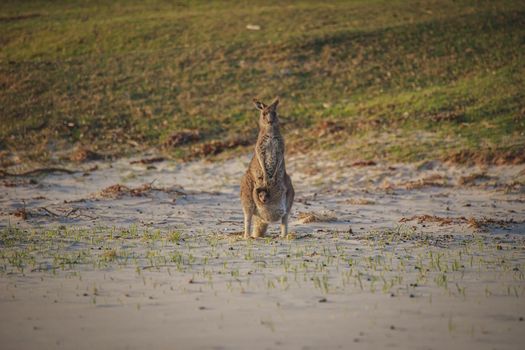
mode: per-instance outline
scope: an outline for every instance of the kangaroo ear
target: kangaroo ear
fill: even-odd
[[[270,109],[275,111],[279,103],[279,97],[276,97],[269,107],[269,109]]]
[[[266,105],[255,98],[254,97],[253,101],[255,105],[255,106],[257,109],[262,111],[263,110],[267,107]]]

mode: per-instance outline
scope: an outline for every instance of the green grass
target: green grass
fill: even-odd
[[[50,161],[54,155],[77,145],[84,145],[103,153],[123,155],[153,146],[176,158],[192,155],[191,146],[161,147],[171,134],[184,129],[198,129],[202,137],[198,143],[235,138],[240,135],[255,141],[257,114],[250,102],[254,95],[267,100],[278,94],[282,99],[283,128],[290,150],[328,149],[349,158],[374,158],[402,161],[445,159],[458,153],[491,162],[499,157],[511,160],[521,155],[525,145],[525,3],[514,1],[475,2],[471,1],[345,1],[323,4],[313,1],[291,2],[173,2],[153,1],[53,1],[4,1],[0,5],[0,153],[4,156],[15,153],[24,159]],[[338,126],[339,131],[319,132],[326,120]],[[261,25],[260,31],[246,30],[247,23]]]
[[[322,233],[322,241],[314,234],[306,234],[295,239],[283,240],[273,237],[256,240],[244,240],[238,236],[210,233],[184,235],[179,232],[155,230],[133,226],[126,228],[92,228],[74,229],[63,227],[30,230],[8,227],[0,229],[0,278],[22,278],[36,274],[42,278],[52,276],[77,276],[90,271],[102,271],[106,272],[130,270],[140,276],[150,271],[183,279],[191,282],[179,284],[178,289],[187,292],[186,285],[195,286],[201,292],[213,292],[222,285],[229,293],[269,291],[294,293],[295,288],[310,289],[313,293],[332,294],[363,292],[391,294],[391,296],[431,296],[434,292],[428,287],[437,287],[447,295],[464,299],[471,295],[520,298],[525,294],[522,256],[516,248],[523,242],[519,235],[506,236],[487,234],[457,236],[422,233],[412,226],[402,225],[389,229],[358,234],[343,232]]]

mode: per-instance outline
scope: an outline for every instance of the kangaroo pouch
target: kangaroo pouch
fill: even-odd
[[[283,192],[278,195],[274,195],[275,199],[263,204],[264,203],[256,203],[256,211],[255,215],[257,216],[265,222],[269,223],[272,222],[280,221],[286,213],[286,196],[284,192]]]

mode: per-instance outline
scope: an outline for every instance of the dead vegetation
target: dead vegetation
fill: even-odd
[[[0,150],[0,166],[2,168],[7,168],[15,165],[20,163],[20,158],[17,156],[6,150]],[[2,148],[2,142],[0,142],[0,149]]]
[[[23,172],[18,173],[14,173],[10,172],[0,169],[0,177],[18,177],[33,176],[42,174],[47,173],[54,173],[59,172],[63,173],[72,174],[76,173],[79,171],[63,168],[51,167],[48,167],[44,168],[39,168]]]
[[[254,143],[252,139],[240,137],[232,138],[223,141],[221,140],[213,140],[209,142],[192,147],[188,160],[194,158],[204,157],[218,154],[223,152],[227,150],[236,148],[240,146],[246,146],[250,145]]]
[[[443,157],[442,160],[447,163],[455,164],[474,165],[482,166],[491,165],[517,165],[525,163],[525,153],[522,148],[521,150],[498,151],[486,150],[479,150],[475,152],[470,150],[463,150],[450,153]]]
[[[468,227],[478,230],[484,230],[489,226],[506,227],[509,225],[523,223],[513,220],[515,219],[497,219],[482,217],[484,218],[476,218],[472,217],[467,220]]]
[[[507,193],[525,193],[525,183],[524,183],[520,181],[514,181],[510,183],[504,185],[504,192]]]
[[[84,217],[90,219],[96,219],[96,217],[90,215],[82,212],[81,208],[76,208],[60,209],[56,212],[55,209],[51,210],[46,207],[40,207],[29,210],[24,206],[10,213],[10,215],[14,216],[22,220],[27,220],[32,217],[49,217],[62,219],[73,218],[77,218]]]
[[[108,187],[99,192],[97,196],[103,198],[116,199],[121,198],[125,196],[138,197],[142,197],[147,196],[153,192],[157,191],[182,195],[187,195],[182,189],[176,188],[164,188],[154,187],[151,183],[147,183],[137,187],[129,187],[125,185],[120,184],[116,184]]]
[[[199,141],[201,138],[201,134],[199,130],[195,130],[185,129],[171,134],[168,138],[164,143],[164,148],[171,148],[180,146]]]
[[[151,184],[144,184],[138,187],[134,188],[119,184],[115,184],[104,189],[98,195],[104,198],[110,198],[114,199],[119,198],[125,196],[132,196],[137,197],[144,196],[153,189]]]
[[[84,162],[104,159],[105,157],[101,154],[84,147],[79,147],[74,150],[69,156],[69,160],[73,162],[80,163]]]
[[[360,161],[356,161],[351,164],[352,167],[362,167],[375,166],[378,164],[374,161],[370,160],[358,160]]]
[[[334,215],[329,213],[323,212],[324,213],[304,212],[299,212],[297,215],[300,222],[303,223],[324,222],[330,222],[337,221],[337,217]]]
[[[410,181],[400,184],[400,186],[406,188],[404,189],[410,190],[419,189],[427,187],[445,187],[450,186],[447,181],[447,178],[443,176],[438,174],[434,174],[420,179]]]
[[[17,187],[21,186],[34,185],[39,183],[36,180],[32,179],[14,179],[12,180],[6,180],[2,181],[2,186],[7,187]]]
[[[323,137],[340,132],[341,131],[345,130],[345,126],[342,123],[334,121],[328,120],[324,120],[320,122],[319,122],[315,128],[318,137]]]
[[[387,180],[383,181],[379,187],[381,189],[391,194],[395,189],[404,189],[409,190],[422,189],[428,187],[449,187],[451,186],[448,182],[447,178],[439,174],[436,174],[428,176],[419,179],[407,181],[401,183],[395,184]]]
[[[141,164],[148,165],[153,163],[160,162],[164,161],[166,159],[163,157],[153,157],[151,158],[145,158],[138,160],[131,161],[128,163],[133,164]]]
[[[494,178],[489,176],[484,172],[480,172],[482,173],[475,173],[465,176],[461,176],[458,180],[458,184],[462,186],[475,186],[478,182],[482,181],[486,181]]]
[[[425,214],[423,215],[417,215],[407,218],[403,218],[398,221],[402,223],[413,221],[417,221],[418,224],[434,223],[439,224],[439,226],[466,224],[470,228],[477,230],[483,230],[490,226],[494,226],[505,227],[511,224],[516,224],[520,223],[511,218],[512,219],[497,219],[482,217],[484,218],[479,218],[471,217],[467,218],[463,216],[459,217],[443,217],[432,215]]]
[[[27,220],[28,216],[28,212],[25,207],[21,207],[23,208],[19,208],[10,214],[12,215],[23,220]]]
[[[363,198],[353,198],[345,201],[346,204],[357,205],[374,205],[375,203],[375,201],[369,199]]]
[[[453,111],[447,110],[449,111],[442,111],[432,114],[429,115],[429,119],[435,122],[449,122],[453,121],[456,122],[460,122],[464,120],[464,115],[462,112],[458,111]]]
[[[403,223],[411,221],[417,221],[418,224],[431,223],[436,223],[442,226],[456,224],[460,224],[467,223],[468,219],[464,217],[441,217],[433,215],[423,214],[425,215],[417,215],[407,218],[403,218],[398,221]]]

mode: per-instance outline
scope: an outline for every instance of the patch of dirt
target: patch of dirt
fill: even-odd
[[[300,222],[302,223],[323,222],[330,222],[337,221],[337,217],[331,214],[327,213],[302,212],[299,212],[297,215]]]
[[[188,129],[176,132],[170,135],[164,143],[164,147],[170,148],[179,146],[195,142],[201,140],[201,135],[199,130],[193,130]]]

